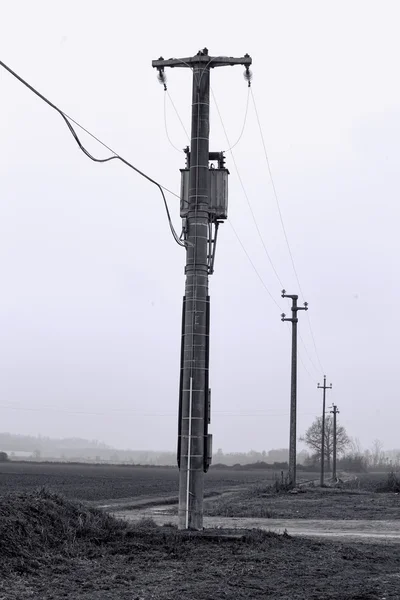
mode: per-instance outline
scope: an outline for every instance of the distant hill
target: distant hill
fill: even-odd
[[[5,433],[0,433],[0,451],[6,452],[11,459],[21,459],[67,461],[94,462],[130,463],[148,465],[176,465],[176,451],[129,450],[116,449],[98,440],[89,440],[81,438],[66,438],[58,439],[41,436],[30,436]],[[219,448],[213,457],[213,464],[222,464],[227,466],[256,464],[254,463],[283,464],[288,461],[288,448],[259,452],[252,450],[248,452],[237,452],[225,453]],[[298,462],[302,464],[302,452],[298,456]]]

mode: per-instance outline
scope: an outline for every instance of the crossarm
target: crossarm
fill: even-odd
[[[223,66],[233,66],[237,65],[250,66],[252,63],[252,59],[248,54],[241,58],[225,57],[211,57],[207,55],[198,55],[191,57],[178,59],[174,58],[166,59],[166,60],[161,57],[157,60],[152,60],[152,67],[156,68],[165,67],[187,67],[191,68],[192,66],[201,65],[208,66],[211,68]]]

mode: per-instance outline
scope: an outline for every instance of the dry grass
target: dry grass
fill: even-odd
[[[70,557],[80,555],[87,544],[98,546],[116,539],[128,529],[126,524],[116,520],[106,513],[77,503],[73,503],[56,494],[47,491],[44,488],[34,493],[12,494],[0,498],[0,555],[2,559],[0,563],[0,570],[3,574],[13,570],[22,573],[31,571],[47,563],[57,561],[59,557]]]
[[[0,600],[57,600],[61,598],[78,598],[82,600],[180,600],[185,597],[203,600],[226,598],[249,600],[268,597],[272,600],[357,600],[373,600],[384,597],[395,598],[398,591],[399,554],[390,547],[322,542],[273,534],[256,530],[248,531],[181,532],[171,525],[159,527],[151,520],[145,519],[132,526],[105,514],[43,490],[35,493],[12,495],[0,498]],[[263,492],[261,487],[258,491],[261,501]]]
[[[289,519],[293,518],[308,519],[368,519],[383,520],[400,519],[400,496],[395,493],[376,493],[380,492],[396,492],[400,479],[390,476],[387,481],[382,476],[373,480],[366,480],[363,486],[369,488],[373,483],[373,491],[367,491],[357,482],[353,482],[352,488],[328,488],[308,487],[297,493],[276,492],[274,486],[262,485],[254,485],[245,490],[237,492],[211,500],[206,501],[204,507],[204,514],[208,516]]]

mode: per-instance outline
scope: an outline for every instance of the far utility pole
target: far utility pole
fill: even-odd
[[[297,307],[298,295],[288,295],[285,290],[282,290],[282,298],[292,298],[292,305],[291,309],[292,313],[292,318],[286,318],[285,312],[281,314],[281,321],[288,321],[292,323],[292,346],[291,369],[291,391],[290,414],[290,428],[289,451],[289,483],[291,487],[296,487],[296,436],[297,414],[297,325],[298,321],[297,314],[298,310],[308,310],[308,303],[304,302],[304,307]]]
[[[183,305],[178,444],[179,486],[179,528],[199,530],[203,528],[204,473],[209,465],[211,453],[211,438],[208,432],[210,395],[208,382],[209,372],[209,275],[213,272],[216,235],[220,219],[227,219],[227,171],[224,167],[223,153],[209,153],[210,71],[216,67],[245,65],[245,75],[250,85],[251,74],[249,68],[252,62],[249,55],[239,58],[209,56],[206,48],[191,57],[165,60],[161,57],[151,63],[158,71],[160,81],[166,86],[164,68],[190,68],[193,73],[191,136],[190,151],[187,151],[187,167],[182,174],[181,215],[183,219],[183,230],[186,249],[186,281]],[[218,160],[218,169],[210,169],[210,160]]]
[[[332,477],[335,481],[337,477],[337,470],[336,466],[337,460],[337,415],[340,412],[335,404],[332,404],[332,410],[330,411],[333,415],[333,470]]]
[[[326,389],[332,389],[332,383],[328,387],[326,384],[326,375],[324,375],[324,383],[322,387],[318,382],[317,389],[323,389],[323,408],[322,413],[321,448],[321,462],[320,481],[320,485],[323,486],[324,484],[324,464],[325,456],[324,458],[325,435],[325,417],[326,395]]]

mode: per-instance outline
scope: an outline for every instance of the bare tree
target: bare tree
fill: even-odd
[[[355,437],[350,437],[349,440],[349,446],[348,448],[351,454],[357,456],[361,456],[363,453],[361,444],[359,438]]]
[[[322,417],[317,417],[301,438],[300,436],[300,441],[303,441],[311,450],[317,460],[320,458],[321,452]],[[325,419],[325,434],[324,453],[326,458],[328,470],[330,469],[330,465],[333,452],[333,417],[328,415]],[[350,439],[348,436],[344,427],[338,424],[337,429],[337,441],[336,445],[337,451],[337,455],[343,454],[350,443]]]
[[[378,439],[375,439],[372,445],[371,450],[371,457],[372,467],[376,467],[380,466],[385,463],[385,454],[383,450],[383,446],[382,442]]]

